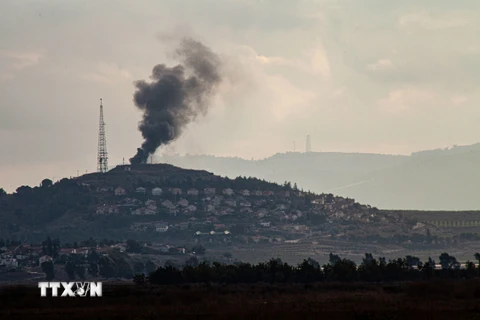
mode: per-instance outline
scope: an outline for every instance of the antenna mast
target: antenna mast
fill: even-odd
[[[100,172],[104,173],[108,171],[108,158],[106,142],[105,130],[105,126],[103,114],[103,105],[102,98],[100,98],[100,110],[99,129],[98,142],[97,165],[97,171]]]
[[[311,144],[310,135],[307,135],[306,140],[306,151],[307,153],[311,152]]]

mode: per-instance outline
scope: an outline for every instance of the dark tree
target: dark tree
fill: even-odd
[[[130,239],[126,241],[127,247],[126,246],[126,251],[130,253],[140,253],[142,249],[141,245],[136,241]]]
[[[85,267],[82,265],[78,265],[80,266],[76,266],[75,271],[76,275],[82,280],[85,280]]]
[[[48,238],[46,240],[42,242],[42,251],[44,255],[47,255],[53,257],[54,251],[54,249],[53,242],[50,237],[46,237]]]
[[[105,278],[111,278],[116,276],[117,271],[115,262],[109,257],[105,256],[102,256],[99,260],[98,264],[99,270],[99,275]]]
[[[145,268],[145,264],[142,262],[136,262],[134,265],[134,273],[135,275],[144,274]]]
[[[480,267],[480,253],[475,253],[474,256],[476,260],[477,260],[479,264],[479,269]]]
[[[75,272],[76,266],[74,262],[70,260],[65,265],[65,272],[66,272],[69,279],[71,280],[75,280]]]
[[[46,261],[41,264],[42,271],[45,273],[45,279],[48,281],[50,281],[54,279],[55,275],[54,266],[52,261]]]
[[[20,186],[20,187],[16,189],[16,193],[20,195],[24,195],[29,194],[32,192],[32,188],[28,186]]]
[[[88,255],[87,257],[87,261],[91,263],[97,263],[100,258],[100,256],[96,251],[94,248]]]
[[[89,274],[94,277],[97,277],[99,273],[99,268],[97,263],[90,263],[88,269],[88,274]]]
[[[152,261],[148,260],[145,265],[145,270],[147,274],[149,274],[155,271],[157,268],[156,266]]]
[[[53,184],[52,180],[48,179],[44,179],[44,181],[43,179],[40,185],[43,189],[44,188],[52,186]]]
[[[329,264],[333,266],[338,262],[342,261],[341,260],[341,259],[338,255],[331,253],[329,255]]]
[[[129,279],[132,279],[134,275],[134,273],[132,269],[126,260],[122,258],[116,260],[117,270],[117,277]]]
[[[439,257],[440,263],[442,267],[442,269],[454,269],[452,268],[458,269],[460,266],[460,264],[455,257],[451,256],[447,253],[442,253]]]
[[[199,261],[197,257],[193,256],[194,257],[191,257],[185,261],[185,265],[188,266],[193,267],[197,267],[199,265]]]

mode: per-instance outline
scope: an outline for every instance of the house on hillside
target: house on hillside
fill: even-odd
[[[153,189],[152,190],[152,195],[155,196],[161,196],[163,192],[161,188],[157,187]]]
[[[163,206],[169,209],[175,209],[176,206],[169,200],[166,200],[162,202],[162,206]]]
[[[179,188],[169,188],[169,191],[174,195],[178,195],[182,194],[182,190]]]
[[[263,196],[263,192],[260,190],[255,190],[257,191],[253,191],[252,194],[252,195],[257,196]]]
[[[234,213],[235,211],[234,209],[230,208],[225,208],[221,210],[216,212],[217,215],[229,215]]]
[[[144,223],[135,223],[130,226],[130,230],[134,231],[143,232],[147,230],[148,225]]]
[[[51,261],[54,259],[50,256],[46,255],[39,257],[39,265],[40,265],[45,262]]]
[[[241,190],[240,193],[242,196],[250,196],[250,191],[247,189],[243,189],[245,190]]]
[[[269,190],[265,191],[263,191],[263,196],[273,196],[274,194],[274,192]]]
[[[157,204],[155,200],[147,200],[145,203],[146,208],[148,209],[156,212],[157,208]]]
[[[260,222],[260,226],[267,228],[269,228],[271,226],[271,222]]]
[[[120,207],[116,205],[112,205],[108,207],[108,214],[118,214],[120,212],[119,208]]]
[[[184,199],[180,199],[182,200],[179,200],[177,204],[182,207],[187,207],[189,204],[188,200]]]
[[[136,193],[145,194],[146,192],[146,188],[142,187],[138,187],[137,189],[136,187]]]
[[[13,258],[0,258],[0,266],[3,266],[9,268],[14,268],[18,267],[18,263],[17,259]]]
[[[242,207],[251,207],[251,203],[248,201],[242,201],[238,204]]]
[[[212,196],[216,194],[216,190],[217,189],[208,187],[204,189],[204,194],[210,196]]]
[[[322,198],[317,198],[311,201],[312,204],[317,205],[324,205],[325,203],[325,198],[321,197]]]
[[[268,202],[264,199],[259,199],[261,200],[255,200],[254,203],[255,206],[262,206],[266,204]]]
[[[196,212],[197,211],[197,207],[193,205],[189,205],[189,206],[185,208],[185,212],[190,213]]]
[[[227,188],[222,191],[222,192],[224,195],[231,196],[235,193],[234,192],[231,188]]]
[[[134,210],[130,213],[133,215],[145,215],[145,208],[138,208]]]
[[[137,199],[133,198],[125,198],[122,202],[121,206],[126,207],[131,207],[135,206],[140,205],[140,203]]]
[[[96,214],[115,214],[119,213],[119,209],[118,206],[114,205],[109,206],[104,204],[97,207],[96,212]]]
[[[236,207],[236,200],[230,199],[226,199],[225,202],[226,205],[232,207]]]
[[[224,229],[226,228],[225,224],[214,224],[214,228],[215,230]]]
[[[156,232],[160,232],[162,233],[168,231],[168,225],[162,224],[158,224],[154,226],[156,227],[155,228]]]
[[[191,188],[187,190],[187,195],[193,196],[197,196],[199,193],[198,189],[192,188]]]
[[[254,211],[250,208],[248,207],[244,207],[240,209],[240,212],[243,213],[251,213]]]
[[[114,192],[116,196],[121,196],[126,195],[126,191],[125,188],[121,187],[122,186],[118,186],[114,191]]]

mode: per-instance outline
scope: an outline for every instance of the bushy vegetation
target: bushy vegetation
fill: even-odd
[[[226,264],[215,262],[211,263],[205,262],[193,264],[188,262],[182,269],[168,264],[145,276],[143,274],[135,276],[134,281],[139,284],[147,283],[154,284],[216,283],[238,284],[243,283],[301,283],[324,282],[352,282],[356,281],[367,282],[384,282],[407,281],[435,279],[451,279],[474,278],[480,276],[480,269],[476,268],[474,263],[468,261],[465,268],[460,268],[460,263],[452,256],[447,253],[442,253],[439,257],[441,269],[435,269],[435,263],[431,258],[424,264],[418,257],[410,256],[387,261],[383,258],[375,258],[370,254],[366,254],[361,264],[357,266],[352,260],[343,259],[336,255],[330,253],[330,262],[322,266],[317,262],[309,258],[296,266],[290,265],[278,259],[272,259],[266,263],[252,264],[248,263]],[[475,254],[475,259],[479,258],[480,254]]]

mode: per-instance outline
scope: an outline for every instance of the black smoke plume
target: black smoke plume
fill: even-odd
[[[146,163],[148,157],[156,151],[160,146],[168,144],[178,138],[182,133],[184,128],[200,114],[204,115],[208,110],[210,99],[221,80],[220,71],[220,58],[207,47],[201,43],[187,37],[180,43],[180,47],[176,51],[176,55],[182,63],[173,67],[168,67],[163,64],[156,65],[153,69],[150,82],[142,81],[135,82],[136,91],[134,95],[134,103],[143,113],[143,117],[138,127],[142,134],[144,141],[134,157],[129,160],[133,164]]]

